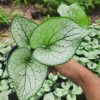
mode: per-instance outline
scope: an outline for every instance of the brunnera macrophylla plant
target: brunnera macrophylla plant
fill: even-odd
[[[25,18],[20,16],[16,16],[13,20],[11,28],[11,32],[14,40],[15,40],[16,44],[18,47],[11,53],[9,58],[8,61],[8,71],[9,77],[13,80],[16,92],[18,96],[19,100],[27,100],[36,94],[41,87],[47,75],[48,71],[48,67],[50,67],[62,64],[69,61],[72,58],[80,44],[83,40],[86,35],[90,33],[90,32],[87,27],[87,29],[82,27],[73,20],[71,18],[65,17],[56,17],[50,18],[44,21],[40,24],[39,25]]]

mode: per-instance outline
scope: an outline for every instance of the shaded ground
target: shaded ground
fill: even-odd
[[[96,21],[96,20],[100,20],[100,9],[97,11],[95,11],[90,14],[91,21],[92,23]]]

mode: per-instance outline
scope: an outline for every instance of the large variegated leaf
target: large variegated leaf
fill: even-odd
[[[31,36],[32,32],[33,29],[34,31],[34,28],[38,25],[32,21],[20,16],[16,16],[13,20],[11,28],[11,32],[13,37],[15,41],[19,47],[24,47],[29,46],[29,40]]]
[[[35,94],[41,87],[42,83],[43,83],[45,78],[47,74],[47,67],[44,65],[40,63],[33,58],[31,53],[28,49],[24,48],[18,48],[20,49],[16,49],[11,55],[8,62],[8,71],[9,75],[13,81],[14,82],[16,91],[18,96],[20,100],[26,100]]]
[[[68,59],[71,59],[81,42],[86,35],[90,33],[86,30],[82,28],[77,24],[71,20],[67,18],[62,18],[62,17],[60,18],[52,18],[44,22],[34,30],[33,34],[31,38],[30,43],[31,47],[35,49],[35,52],[34,50],[33,54],[35,58],[36,59],[40,62],[47,65],[52,66],[65,63],[66,62],[70,60]]]
[[[73,20],[81,26],[81,27],[86,28],[89,26],[89,20],[85,12],[78,3],[73,3],[72,5],[68,6],[65,4],[61,4],[58,8],[57,10],[60,15],[63,16],[71,18]]]

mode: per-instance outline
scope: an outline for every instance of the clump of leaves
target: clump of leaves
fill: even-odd
[[[56,66],[57,65],[62,64],[69,61],[72,58],[80,44],[86,35],[87,35],[91,32],[87,29],[89,28],[84,28],[80,26],[80,24],[75,22],[75,21],[70,18],[66,17],[56,17],[50,18],[38,25],[35,23],[25,18],[20,16],[16,16],[13,21],[12,24],[11,31],[14,39],[18,48],[13,51],[10,56],[8,60],[8,71],[9,75],[13,81],[14,83],[17,94],[20,100],[26,100],[35,95],[41,87],[47,75],[48,69],[48,67]],[[83,25],[88,27],[88,25],[84,25],[84,24]],[[80,23],[83,23],[81,20]]]
[[[83,66],[85,66],[91,70],[99,76],[100,76],[100,41],[99,43],[100,39],[100,21],[98,20],[89,27],[91,27],[93,31],[92,34],[89,35],[85,37],[84,41],[82,42],[79,48],[76,53],[75,59],[79,61],[81,63],[85,65]]]
[[[6,68],[6,56],[10,49],[11,49],[11,45],[10,47],[9,44],[4,43],[0,43],[0,100],[8,100],[8,96],[11,92],[11,89],[9,89],[10,87],[9,88],[10,80],[9,81],[8,76]]]

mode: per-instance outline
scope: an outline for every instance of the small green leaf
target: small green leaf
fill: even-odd
[[[70,60],[73,56],[75,52],[79,46],[83,39],[87,34],[89,34],[90,33],[86,30],[82,28],[77,24],[73,22],[73,21],[68,18],[58,17],[54,17],[56,18],[52,18],[47,20],[38,26],[34,31],[30,40],[30,44],[33,49],[35,49],[34,53],[33,51],[33,56],[40,62],[49,66],[53,66],[55,65],[62,64]]]
[[[78,95],[82,94],[83,91],[82,91],[81,87],[77,86],[78,85],[73,84],[73,88],[71,92],[72,95]]]
[[[100,5],[100,0],[95,0],[95,4]]]
[[[82,27],[84,28],[88,28],[89,24],[89,20],[85,12],[78,3],[73,3],[72,5],[68,6],[65,4],[61,4],[58,8],[58,10],[57,10],[60,15],[63,16],[71,18],[73,20],[77,23]]]
[[[55,74],[50,73],[48,77],[51,81],[56,81],[58,79],[58,75],[53,75]]]
[[[29,40],[31,36],[32,32],[33,29],[34,31],[34,28],[38,25],[32,21],[20,16],[16,16],[13,20],[11,28],[11,32],[14,39],[18,46],[23,47],[29,46]]]
[[[72,94],[68,94],[67,96],[67,100],[76,100],[76,95]]]
[[[87,62],[87,67],[92,70],[96,69],[97,65],[96,63],[90,62],[88,64]]]
[[[0,100],[9,100],[8,95],[4,93],[0,93]]]
[[[61,90],[64,90],[60,88],[56,88],[54,92],[54,94],[58,97],[62,97],[63,95],[63,91]],[[66,90],[66,92],[67,92],[67,91]]]
[[[43,86],[42,86],[45,92],[49,92],[51,90],[49,85],[44,82]]]
[[[46,79],[44,83],[49,85],[51,87],[52,86],[54,82],[51,80],[47,79],[47,81]]]
[[[44,100],[55,100],[55,98],[53,94],[54,93],[49,93],[45,95],[43,99]]]
[[[61,83],[61,87],[64,89],[66,89],[66,93],[72,85],[68,80],[67,82],[63,82]]]
[[[46,94],[43,99],[44,100],[61,100],[61,98],[57,97],[51,92],[47,94]]]
[[[8,71],[9,75],[13,81],[14,82],[16,91],[18,96],[20,100],[26,100],[30,98],[32,96],[40,89],[42,84],[44,81],[47,74],[47,67],[44,65],[36,61],[31,55],[32,55],[29,49],[24,48],[20,48],[16,50],[12,53],[10,58],[8,62]]]

